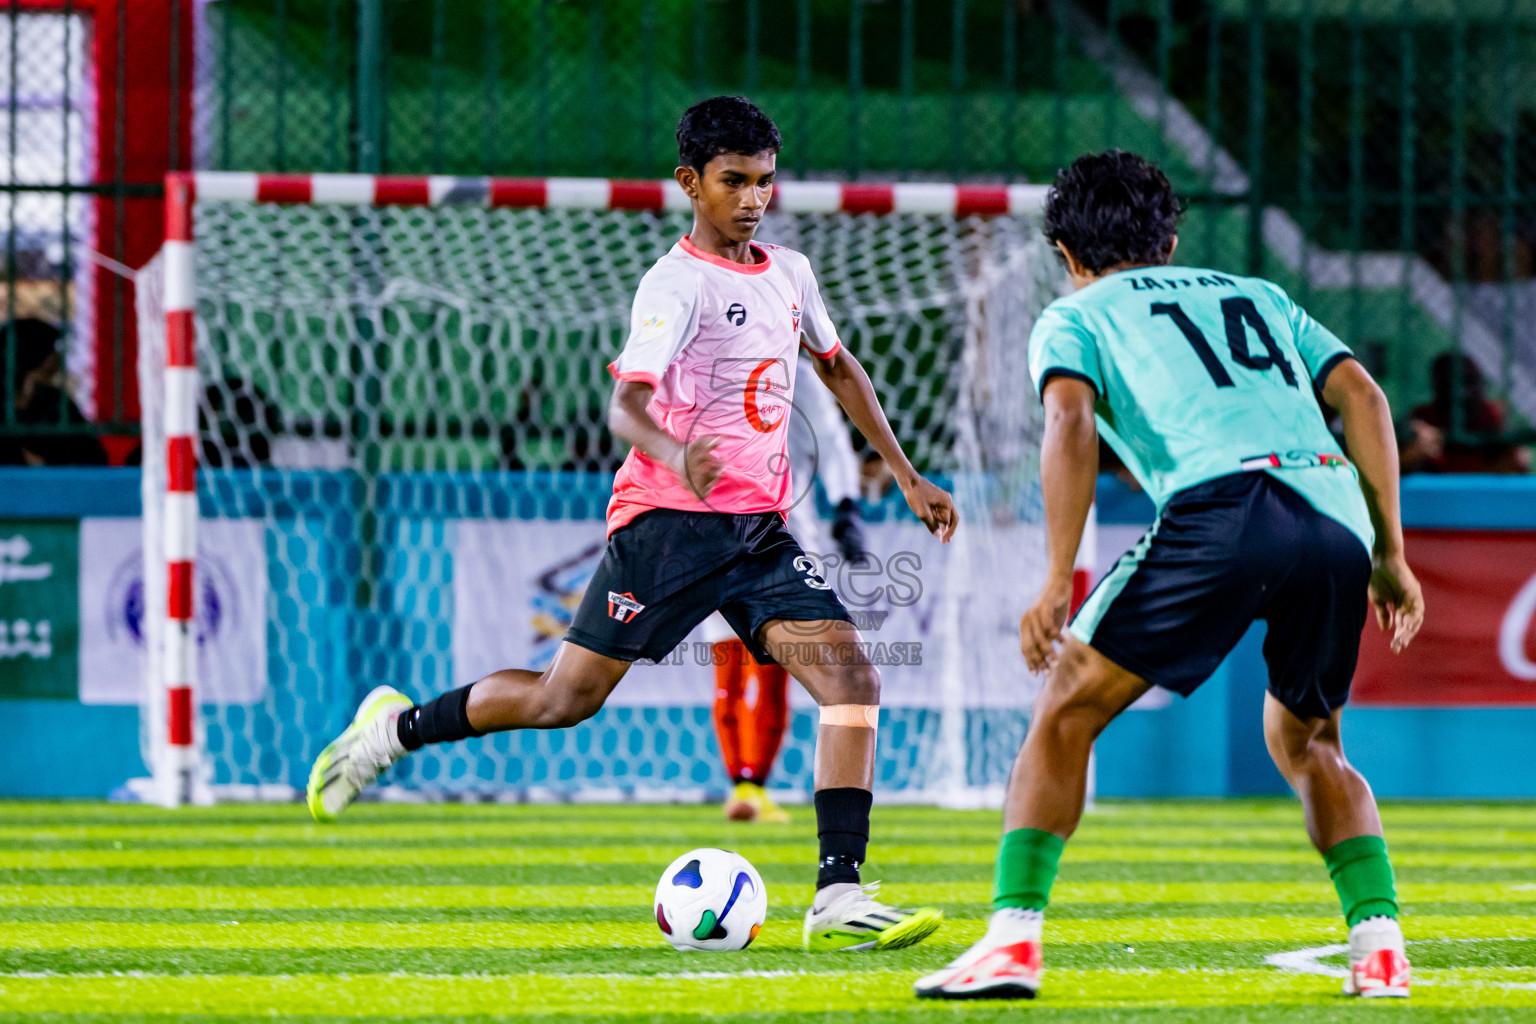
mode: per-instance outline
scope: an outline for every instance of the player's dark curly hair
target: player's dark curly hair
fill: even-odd
[[[676,131],[680,165],[692,166],[701,173],[708,162],[715,157],[724,154],[753,155],[767,151],[777,153],[781,147],[781,136],[774,122],[756,106],[744,97],[722,95],[705,100],[689,108],[680,119]]]
[[[1114,148],[1103,153],[1084,155],[1057,174],[1045,203],[1044,234],[1050,241],[1062,243],[1085,268],[1097,274],[1120,263],[1165,264],[1170,257],[1182,208],[1165,173],[1141,156]]]

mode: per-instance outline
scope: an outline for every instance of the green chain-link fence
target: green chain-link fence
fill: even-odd
[[[1116,144],[1158,158],[1190,202],[1179,259],[1274,277],[1346,338],[1384,382],[1399,412],[1430,399],[1429,363],[1443,350],[1463,349],[1513,411],[1512,429],[1536,416],[1536,197],[1527,186],[1536,156],[1536,2],[1528,0],[968,0],[217,0],[197,7],[192,140],[197,166],[235,170],[657,177],[671,173],[675,117],[693,100],[724,90],[752,95],[779,123],[787,139],[781,163],[791,175],[834,178],[1044,181],[1075,154]],[[10,54],[12,92],[32,54]],[[13,211],[10,255],[27,231]],[[11,140],[23,123],[12,101]],[[31,274],[13,254],[9,273]]]

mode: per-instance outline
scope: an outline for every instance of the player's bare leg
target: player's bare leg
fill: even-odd
[[[1342,749],[1339,725],[1340,711],[1325,719],[1301,719],[1272,696],[1266,693],[1264,712],[1265,740],[1273,760],[1302,803],[1308,835],[1320,853],[1347,839],[1364,835],[1383,836],[1383,831],[1373,794],[1364,777],[1349,764]]]
[[[851,622],[836,620],[810,622],[774,620],[759,631],[764,646],[817,701],[820,716],[814,765],[815,799],[821,855],[816,894],[807,914],[803,936],[806,946],[814,950],[899,948],[920,942],[938,928],[943,913],[930,907],[908,912],[873,900],[874,886],[861,886],[859,872],[867,851],[880,692],[880,676],[860,646],[860,635]]]
[[[1004,835],[998,858],[994,900],[995,911],[983,938],[949,966],[916,982],[916,994],[932,998],[1032,998],[1039,988],[1042,970],[1041,932],[1045,908],[1063,845],[1079,825],[1085,796],[1089,757],[1094,742],[1110,722],[1149,688],[1147,682],[1068,634],[1033,708],[1028,734],[1012,769],[1004,811]]]
[[[633,663],[602,655],[570,642],[562,642],[549,668],[541,672],[517,669],[500,670],[479,680],[469,690],[466,710],[469,724],[477,734],[525,728],[556,729],[571,727],[595,715]]]
[[[1033,708],[1028,733],[1011,772],[1004,812],[1004,832],[1024,828],[1045,831],[1065,840],[1071,836],[1080,821],[1086,793],[1087,768],[1093,744],[1106,726],[1150,687],[1144,679],[1114,664],[1094,649],[1067,633],[1060,657],[1050,672]]]
[[[765,646],[810,694],[824,712],[818,728],[814,770],[815,789],[856,788],[868,791],[872,784],[877,728],[869,718],[879,711],[880,675],[859,647],[861,638],[854,624],[845,621],[791,622],[776,620],[765,625],[761,631]],[[825,712],[829,708],[855,708],[859,711]]]
[[[575,725],[596,713],[632,663],[607,657],[568,642],[562,642],[550,667],[542,672],[512,669],[500,671],[418,706],[389,686],[379,686],[367,695],[349,727],[320,753],[313,766],[307,788],[307,804],[316,820],[333,821],[388,767],[425,743],[454,741],[491,732],[520,728],[556,729]]]
[[[1302,719],[1267,693],[1264,712],[1265,739],[1273,760],[1302,803],[1309,837],[1327,862],[1349,925],[1349,974],[1343,988],[1347,995],[1407,997],[1410,971],[1398,922],[1393,874],[1387,855],[1378,809],[1369,785],[1345,758],[1340,737],[1340,709],[1327,718]]]

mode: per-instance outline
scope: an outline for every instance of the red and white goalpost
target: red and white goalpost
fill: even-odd
[[[590,394],[607,384],[602,369],[622,341],[638,276],[687,229],[690,202],[674,181],[197,173],[167,176],[164,251],[139,279],[140,379],[144,402],[147,652],[144,747],[163,803],[206,802],[216,793],[281,797],[302,783],[303,768],[351,712],[359,676],[423,697],[444,687],[458,651],[457,625],[420,610],[454,605],[449,528],[426,525],[427,539],[363,538],[352,521],[373,513],[371,483],[339,498],[312,483],[318,471],[362,479],[424,471],[454,493],[457,511],[422,514],[461,517],[505,477],[509,431],[518,463],[613,469],[564,437],[602,431]],[[1016,605],[1036,584],[1041,552],[1037,480],[1039,413],[1030,394],[1024,341],[1036,313],[1060,291],[1061,274],[1037,228],[1044,186],[780,182],[761,236],[810,255],[835,318],[875,379],[897,431],[923,466],[952,477],[965,524],[945,569],[927,581],[946,608],[931,638],[945,653],[888,691],[911,705],[903,727],[882,732],[882,747],[899,761],[883,784],[906,798],[996,804],[1031,696],[1016,650]],[[702,749],[707,728],[683,716],[624,728],[700,731],[683,746],[632,737],[566,771],[574,751],[539,733],[514,753],[498,745],[423,751],[396,784],[450,794],[480,783],[516,786],[532,757],[561,769],[550,776],[606,792],[639,779],[689,779],[681,748]],[[221,528],[263,517],[268,565],[241,565],[233,574],[261,578],[265,639],[256,659],[214,657],[216,621],[197,622],[206,602],[218,613],[217,578],[196,579],[199,453],[212,444],[221,454],[203,473],[207,544],[226,544]],[[208,424],[257,393],[287,422],[311,424],[298,462],[273,437],[258,456],[221,447],[239,443]],[[341,572],[355,563],[372,598],[354,599]],[[515,395],[530,396],[534,414],[512,414]]]
[[[164,363],[160,407],[164,433],[164,491],[160,529],[162,567],[146,568],[146,575],[158,568],[164,578],[166,616],[161,642],[161,686],[165,696],[165,745],[161,763],[153,766],[162,802],[171,805],[193,802],[200,792],[194,722],[196,699],[197,644],[194,619],[195,562],[198,515],[196,487],[199,386],[195,352],[195,278],[192,230],[194,185],[188,176],[176,174],[167,177],[165,212],[165,241],[161,253],[164,268],[162,300],[165,317]]]

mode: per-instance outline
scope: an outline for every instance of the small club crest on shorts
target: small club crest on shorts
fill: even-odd
[[[627,592],[622,594],[608,591],[608,613],[610,617],[620,622],[632,621],[646,606],[634,599],[632,593]]]

